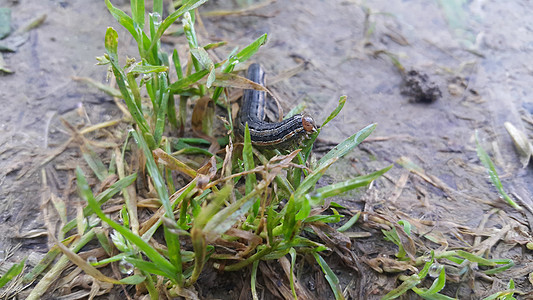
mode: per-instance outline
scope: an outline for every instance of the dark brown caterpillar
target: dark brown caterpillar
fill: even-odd
[[[259,146],[283,146],[296,142],[301,138],[306,135],[316,131],[316,126],[312,117],[308,115],[297,114],[280,122],[265,122],[265,114],[266,96],[264,91],[245,89],[242,100],[242,104],[238,120],[239,133],[244,134],[246,122],[248,123],[252,144]],[[252,81],[264,86],[265,84],[265,72],[259,64],[254,63],[248,68],[247,78]]]

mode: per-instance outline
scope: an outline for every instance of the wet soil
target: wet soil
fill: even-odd
[[[530,61],[533,53],[533,9],[528,1],[499,2],[483,1],[462,2],[458,9],[451,12],[438,1],[344,1],[294,0],[275,2],[249,15],[202,18],[208,35],[201,36],[200,43],[218,39],[227,40],[229,45],[217,53],[222,58],[236,45],[245,45],[265,32],[269,34],[268,42],[255,57],[273,77],[299,64],[297,57],[310,62],[306,70],[272,86],[288,110],[302,101],[318,122],[324,120],[342,95],[348,95],[348,100],[341,114],[323,130],[317,148],[339,142],[370,123],[379,124],[371,137],[327,175],[327,180],[333,182],[352,176],[371,172],[406,158],[419,166],[435,185],[397,165],[368,191],[347,195],[337,201],[353,208],[430,222],[433,230],[444,233],[451,247],[464,247],[470,240],[462,237],[457,225],[476,229],[486,214],[496,207],[502,210],[489,218],[485,228],[524,227],[525,232],[531,232],[532,174],[531,167],[522,168],[511,140],[502,125],[506,120],[530,135],[533,108]],[[31,253],[45,253],[49,246],[40,207],[42,184],[40,163],[70,137],[60,118],[76,123],[93,124],[117,118],[120,114],[109,96],[72,80],[73,76],[89,77],[105,83],[106,67],[95,66],[95,57],[104,54],[103,37],[107,26],[120,27],[108,13],[103,1],[2,0],[0,6],[12,8],[13,27],[18,28],[43,13],[47,16],[43,25],[23,35],[16,52],[3,54],[6,63],[16,73],[0,75],[0,98],[3,108],[0,112],[0,250],[22,243],[13,260],[17,261]],[[532,253],[519,244],[502,242],[492,249],[492,258],[512,258],[517,266],[499,275],[493,283],[449,284],[444,293],[464,299],[479,299],[497,290],[503,290],[510,278],[514,278],[519,290],[529,294],[533,289],[527,277],[533,270],[529,265]],[[476,154],[474,131],[479,131],[483,146],[492,154],[506,190],[526,209],[519,214],[499,198]],[[422,74],[430,88],[438,88],[442,96],[430,101],[410,101],[411,96],[405,94],[405,78],[390,57],[398,60],[404,68]],[[80,159],[76,148],[69,149],[53,163],[44,167],[59,195],[71,179],[73,161]],[[368,298],[377,298],[393,287],[395,275],[378,274],[364,265],[364,280],[358,284]],[[353,240],[354,251],[363,258],[394,254],[394,250],[374,230],[374,237]],[[121,52],[135,57],[136,49],[123,31],[119,30]],[[236,7],[233,2],[212,1],[199,10],[203,12]],[[339,263],[339,273],[344,288],[352,279],[353,275]],[[73,196],[65,200],[71,210],[80,202]],[[127,1],[113,1],[120,6]]]

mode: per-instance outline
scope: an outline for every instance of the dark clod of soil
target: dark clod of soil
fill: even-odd
[[[402,88],[402,94],[410,97],[409,101],[412,102],[431,103],[437,100],[442,97],[442,93],[440,89],[435,82],[429,80],[429,76],[427,74],[420,72],[416,70],[410,70],[405,74],[404,79],[404,85]]]

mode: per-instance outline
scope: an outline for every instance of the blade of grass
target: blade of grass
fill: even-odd
[[[100,281],[115,284],[137,284],[143,282],[145,279],[145,277],[140,275],[133,275],[129,277],[119,280],[106,276],[90,264],[85,260],[68,248],[61,243],[56,244],[63,253],[68,257],[71,262],[75,264],[87,274]]]
[[[420,278],[415,274],[416,275],[412,275],[398,287],[392,290],[383,297],[382,300],[388,300],[397,298],[404,294],[411,289],[420,283]]]
[[[131,242],[137,246],[141,251],[145,253],[147,257],[155,263],[165,272],[167,277],[173,281],[177,281],[177,268],[173,265],[151,246],[146,242],[126,228],[107,217],[101,210],[93,195],[91,190],[86,180],[82,170],[78,167],[76,170],[78,185],[82,198],[86,200],[91,208],[99,218],[125,237]]]
[[[413,288],[413,292],[414,291],[419,295],[425,298],[425,297],[430,296],[436,294],[441,291],[444,287],[446,282],[445,268],[441,268],[438,278],[435,279],[432,284],[430,288],[424,291],[416,288]]]
[[[143,152],[146,158],[146,167],[151,178],[160,200],[165,211],[165,217],[175,222],[175,220],[172,206],[169,199],[168,193],[163,176],[161,175],[153,157],[152,153],[148,147],[147,143],[144,140],[136,131],[132,130],[131,132],[135,140],[139,147]],[[168,249],[170,261],[176,270],[176,277],[180,286],[183,284],[182,263],[181,264],[180,247],[179,236],[165,226],[164,229],[164,234]]]
[[[298,299],[297,297],[294,280],[294,266],[296,262],[296,251],[294,248],[290,248],[289,253],[291,257],[291,261],[289,278],[291,290],[293,295],[294,299]]]
[[[159,108],[157,112],[155,128],[154,133],[154,138],[157,146],[159,146],[165,127],[167,111],[168,107],[169,93],[167,87],[168,85],[167,80],[166,73],[159,73],[159,79],[160,85],[159,92],[161,96],[161,102]]]
[[[26,299],[29,300],[35,300],[42,299],[42,296],[48,289],[60,276],[60,275],[67,266],[69,262],[67,256],[63,255],[54,264],[48,272],[38,281],[36,285]],[[91,229],[86,233],[78,240],[74,242],[70,248],[73,252],[77,253],[77,252],[94,238],[95,234],[94,230]],[[59,248],[55,248],[59,251]]]
[[[359,212],[353,216],[343,225],[337,229],[337,231],[342,232],[344,232],[349,229],[356,223],[360,216],[361,212]]]
[[[17,263],[11,266],[7,271],[0,279],[0,289],[4,286],[15,277],[21,273],[24,268],[25,263],[27,258],[25,258],[19,263]]]
[[[103,205],[106,202],[119,192],[129,186],[136,181],[137,177],[136,172],[116,182],[103,192],[99,194],[96,198],[96,200],[99,206]],[[66,233],[75,228],[76,226],[76,220],[72,220],[63,227],[62,232]],[[83,209],[83,217],[87,217],[93,213],[92,209],[88,206]]]
[[[487,153],[482,147],[480,143],[477,131],[476,130],[475,134],[477,155],[487,170],[491,181],[498,191],[501,197],[510,205],[514,208],[518,210],[523,210],[517,203],[513,201],[510,197],[505,191],[497,173],[496,169],[494,164]]]
[[[372,124],[367,126],[355,134],[351,136],[342,142],[331,150],[320,159],[316,164],[317,168],[319,168],[328,162],[331,158],[341,158],[349,152],[358,145],[372,133],[376,126],[376,124]]]
[[[300,201],[303,199],[304,195],[307,191],[315,186],[317,181],[323,176],[325,172],[338,158],[333,158],[321,165],[305,178],[294,192],[294,198],[296,201]]]
[[[106,32],[105,41],[105,45],[117,83],[125,101],[129,111],[136,123],[140,128],[144,136],[148,139],[148,143],[151,147],[151,149],[155,149],[155,141],[150,132],[150,127],[145,119],[140,107],[132,100],[130,93],[126,85],[125,76],[118,64],[118,57],[117,53],[118,43],[118,34],[113,28],[109,27]]]
[[[173,23],[182,15],[186,12],[190,10],[194,9],[198,7],[208,0],[184,0],[181,7],[166,18],[161,24],[156,33],[152,38],[151,42],[150,49],[154,47],[157,42],[162,36],[168,27]]]
[[[98,155],[87,145],[88,146],[83,146],[81,147],[82,155],[85,160],[94,173],[101,182],[105,180],[108,176],[109,175],[107,169]]]
[[[255,300],[259,300],[259,296],[258,298],[256,287],[257,275],[258,266],[260,261],[258,260],[257,260],[253,262],[251,276],[251,285],[252,299]]]
[[[251,138],[248,123],[246,123],[245,128],[244,142],[243,151],[243,156],[244,170],[249,171],[255,168],[252,145],[251,142]],[[257,183],[256,177],[256,173],[251,173],[246,175],[245,188],[246,195],[252,192]],[[253,218],[256,218],[259,208],[259,204],[260,199],[258,199],[254,205],[253,214]]]
[[[314,252],[313,251],[313,255],[320,266],[324,275],[330,286],[332,291],[334,294],[336,300],[341,300],[345,299],[341,288],[340,283],[338,278],[333,271],[325,261],[318,253]]]
[[[132,14],[133,18],[134,26],[136,26],[141,30],[141,32],[144,27],[145,21],[145,11],[144,0],[131,0],[130,2]]]
[[[337,106],[330,114],[326,119],[322,125],[321,127],[323,127],[338,115],[344,106],[347,99],[347,96],[341,96],[340,98]]]

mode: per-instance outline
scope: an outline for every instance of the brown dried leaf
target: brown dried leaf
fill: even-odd
[[[366,264],[376,271],[380,273],[386,272],[387,273],[394,273],[403,272],[409,270],[414,273],[419,272],[410,262],[404,261],[400,261],[386,257],[377,257],[372,259],[362,259]]]
[[[197,176],[197,172],[193,169],[187,165],[171,155],[167,153],[163,150],[158,148],[152,151],[152,152],[156,161],[161,162],[170,169],[178,171],[182,173],[192,179]]]

